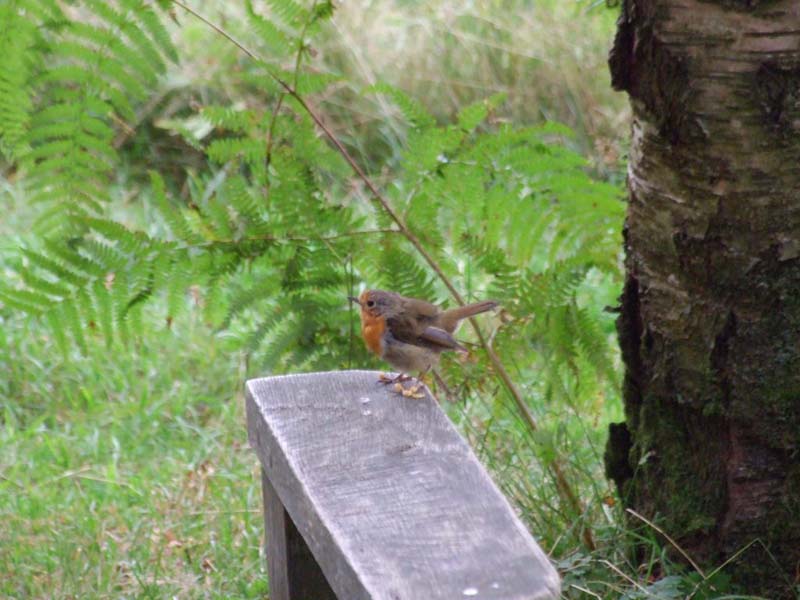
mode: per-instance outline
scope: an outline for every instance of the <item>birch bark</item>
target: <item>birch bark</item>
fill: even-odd
[[[609,63],[615,88],[628,92],[634,111],[628,179],[629,199],[625,231],[626,282],[617,326],[626,370],[624,389],[627,427],[613,426],[607,453],[607,469],[628,504],[662,524],[696,560],[715,566],[756,540],[727,571],[750,591],[772,597],[795,597],[800,559],[800,0],[626,0]]]

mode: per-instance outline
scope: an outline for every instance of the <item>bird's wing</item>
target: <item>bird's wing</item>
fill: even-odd
[[[388,328],[395,338],[403,342],[415,344],[421,333],[425,328],[434,324],[434,319],[439,313],[438,307],[425,301],[412,298],[400,297],[400,301],[394,311],[386,315]]]
[[[430,325],[432,318],[422,318],[418,315],[413,315],[407,313],[387,319],[387,326],[393,337],[399,341],[414,345],[425,347],[437,351],[441,351],[450,349],[457,350],[466,350],[455,339],[451,334],[441,328]]]
[[[413,344],[419,344],[418,339],[421,332],[424,327],[416,316],[406,312],[387,318],[386,322],[387,327],[393,337],[402,342]]]
[[[423,329],[419,336],[420,339],[430,343],[443,349],[449,349],[467,352],[467,349],[458,342],[451,334],[444,330],[437,327],[430,326]]]
[[[410,298],[403,298],[402,310],[387,320],[387,325],[391,333],[398,340],[410,344],[427,348],[436,351],[452,350],[467,351],[448,331],[434,325],[441,312],[438,306],[421,300]]]

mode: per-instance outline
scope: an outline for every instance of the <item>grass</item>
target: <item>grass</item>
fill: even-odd
[[[356,0],[338,3],[331,25],[313,42],[314,69],[342,76],[318,101],[328,124],[374,174],[381,173],[399,158],[405,135],[401,119],[389,102],[363,90],[379,81],[389,83],[413,97],[442,122],[451,122],[460,108],[502,91],[508,97],[496,117],[522,126],[555,119],[575,130],[574,146],[591,160],[594,170],[603,178],[620,180],[627,151],[630,113],[626,96],[612,90],[606,60],[613,36],[618,9],[587,0],[482,0],[471,2],[444,0],[433,3],[416,0]],[[263,104],[263,94],[242,84],[239,56],[223,38],[209,35],[208,28],[181,13],[180,43],[186,59],[173,71],[163,87],[168,101],[158,104],[153,119],[169,130],[169,120],[197,97],[205,104],[214,100],[251,105]],[[270,58],[275,52],[246,27],[247,19],[243,3],[206,2],[201,11],[261,55]],[[262,3],[255,2],[256,8],[268,14]]]
[[[265,598],[269,587],[260,550],[263,532],[259,466],[245,439],[242,385],[248,374],[243,354],[232,350],[225,336],[210,331],[191,309],[168,330],[163,324],[163,307],[153,304],[141,339],[129,348],[107,348],[98,333],[90,342],[89,355],[63,357],[43,326],[13,317],[0,322],[0,487],[0,598]],[[501,407],[486,415],[487,406],[449,406],[450,414],[530,525],[541,545],[552,555],[563,577],[565,598],[687,598],[686,589],[704,590],[703,582],[673,566],[649,527],[626,529],[600,470],[597,454],[604,440],[605,418],[583,424],[576,413],[556,441],[571,458],[569,468],[584,484],[580,491],[589,508],[585,518],[593,528],[600,549],[593,553],[561,543],[568,533],[553,525],[556,505],[552,487],[525,449],[526,439]],[[645,541],[651,555],[635,561],[626,551],[632,540]]]
[[[263,533],[258,465],[245,439],[242,388],[245,378],[261,374],[224,334],[211,331],[191,307],[167,329],[162,305],[152,303],[140,338],[129,347],[106,348],[98,332],[91,332],[89,354],[63,356],[44,325],[0,310],[0,574],[0,596],[14,598],[262,598],[268,592],[260,546]],[[618,177],[627,132],[625,98],[610,91],[605,63],[614,14],[579,2],[459,2],[367,1],[344,3],[335,17],[335,30],[321,43],[319,65],[344,73],[344,83],[320,102],[332,125],[376,172],[396,158],[404,137],[395,114],[377,98],[363,99],[359,88],[381,78],[422,99],[438,118],[446,121],[464,104],[502,90],[509,94],[508,109],[497,117],[523,124],[554,118],[577,129],[576,143],[592,158],[596,172],[611,179]],[[602,474],[601,458],[607,422],[621,418],[620,398],[612,391],[580,406],[555,405],[531,388],[532,407],[542,423],[536,440],[525,434],[507,405],[449,406],[449,413],[557,563],[564,577],[565,597],[639,598],[653,576],[655,563],[669,564],[656,544],[645,561],[633,561],[624,551],[634,537],[652,538],[652,530],[630,531],[622,527],[619,508],[611,505],[612,490]],[[145,118],[151,135],[160,121],[182,112],[194,94],[208,103],[209,96],[237,93],[234,49],[194,22],[185,21],[181,41],[192,58],[173,71],[166,102]],[[575,526],[591,525],[601,548],[593,554],[571,544],[579,537],[563,530],[554,488],[535,457],[556,446],[570,460],[566,467],[588,509]],[[16,247],[30,227],[35,210],[13,184],[0,194],[2,248]],[[126,203],[124,172],[113,210],[141,221],[140,207]],[[613,304],[616,290],[605,281],[584,291],[603,305]],[[235,30],[238,5],[224,4],[229,27]],[[252,95],[246,102],[264,101]]]
[[[3,323],[1,368],[4,375],[0,392],[0,523],[0,596],[12,598],[163,597],[261,598],[268,587],[259,551],[263,528],[258,466],[246,443],[242,402],[242,356],[226,352],[221,341],[190,313],[170,330],[155,325],[133,348],[108,351],[99,339],[91,344],[90,355],[65,361],[38,325],[10,319]]]
[[[260,548],[263,534],[258,464],[245,439],[242,389],[245,378],[259,374],[230,341],[234,333],[214,333],[191,306],[168,329],[164,321],[165,308],[156,301],[149,309],[141,336],[131,346],[107,348],[99,331],[90,332],[89,355],[62,355],[45,325],[3,312],[0,319],[0,546],[0,598],[262,598],[268,590]],[[559,522],[551,517],[557,501],[512,410],[507,405],[449,405],[451,416],[548,550],[566,558],[561,570],[581,575],[593,559],[564,545]],[[618,404],[611,402],[595,423],[583,424],[582,409],[572,411],[539,403],[534,408],[543,420],[543,438],[535,442],[570,448],[570,470],[582,481],[597,479],[606,420],[618,413]],[[19,242],[31,212],[19,194],[7,193],[0,200],[7,218],[0,230],[9,246]],[[599,479],[597,490],[585,489],[586,498],[608,495],[608,483]],[[548,434],[555,414],[565,428]],[[618,535],[612,518],[605,523],[610,536]],[[593,516],[601,505],[590,501]],[[132,219],[137,207],[126,208]]]
[[[163,303],[150,306],[140,338],[128,347],[107,348],[99,331],[89,331],[89,354],[62,354],[46,325],[0,310],[0,573],[0,598],[263,598],[268,588],[261,548],[263,527],[259,466],[246,441],[243,404],[244,356],[231,348],[226,335],[211,331],[191,307],[167,329]],[[0,225],[0,273],[11,248],[26,240],[34,212],[16,186],[9,184],[0,193],[0,208],[6,216]],[[116,209],[141,219],[138,208],[119,201]]]
[[[605,59],[613,37],[617,10],[583,0],[495,1],[463,2],[448,0],[436,3],[364,0],[343,3],[334,18],[334,33],[321,48],[321,63],[345,75],[345,81],[371,84],[382,80],[405,91],[441,120],[450,122],[461,107],[502,91],[509,96],[499,117],[521,125],[553,120],[569,125],[576,133],[578,149],[591,158],[598,171],[609,177],[619,169],[621,155],[626,151],[629,116],[626,97],[612,90]],[[386,137],[387,108],[377,103],[369,107],[351,96],[329,98],[328,114],[343,114],[347,135],[358,131],[358,139],[371,139],[368,129],[378,121]]]

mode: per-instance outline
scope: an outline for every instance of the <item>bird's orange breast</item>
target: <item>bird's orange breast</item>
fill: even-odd
[[[383,351],[383,345],[382,340],[386,327],[386,322],[384,318],[380,317],[376,317],[363,313],[362,316],[362,335],[368,349],[377,355],[382,357]]]

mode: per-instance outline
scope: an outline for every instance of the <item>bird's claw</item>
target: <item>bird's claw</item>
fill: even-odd
[[[392,391],[401,395],[407,398],[421,399],[425,397],[424,393],[420,391],[423,386],[423,383],[418,381],[409,388],[405,388],[401,381],[411,380],[411,377],[404,375],[401,380],[399,376],[395,378],[382,377],[380,381],[386,384],[392,384]]]
[[[420,382],[409,388],[402,390],[402,395],[408,398],[421,399],[425,397],[424,393],[420,392],[420,388],[424,385]]]
[[[408,374],[400,373],[392,377],[382,372],[379,376],[378,382],[384,384],[396,384],[400,382],[405,381],[412,379]]]

